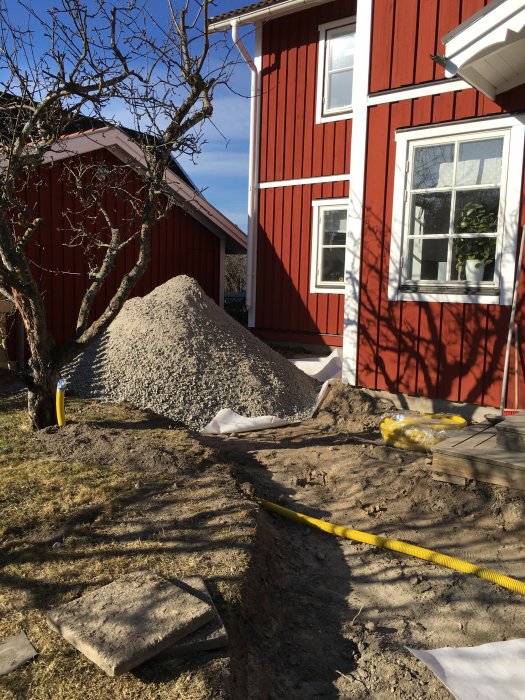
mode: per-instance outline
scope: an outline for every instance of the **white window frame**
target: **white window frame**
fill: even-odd
[[[340,198],[336,199],[330,199],[316,200],[312,201],[312,251],[311,258],[310,289],[310,293],[345,294],[345,288],[344,277],[345,265],[342,270],[343,276],[343,280],[339,283],[319,281],[319,277],[321,258],[320,252],[322,240],[322,236],[323,228],[321,224],[321,218],[323,211],[330,210],[345,210],[348,214],[348,198]],[[339,247],[345,249],[346,242]]]
[[[512,298],[521,196],[525,139],[525,114],[519,116],[482,119],[396,132],[396,152],[389,273],[388,298],[395,301],[428,301],[458,303],[475,303],[511,305]],[[478,289],[468,287],[464,281],[419,281],[415,291],[403,289],[405,262],[403,258],[405,239],[410,226],[408,207],[407,186],[410,175],[410,160],[415,144],[419,146],[445,142],[449,139],[464,136],[501,136],[502,132],[508,137],[507,159],[502,161],[501,194],[498,227],[498,239],[493,283],[481,283]]]
[[[337,20],[319,25],[318,63],[317,68],[316,107],[316,123],[325,123],[344,119],[348,119],[352,117],[352,105],[325,113],[324,112],[324,99],[326,91],[327,78],[326,71],[326,61],[328,45],[327,35],[330,31],[348,26],[356,33],[356,16]],[[354,49],[354,71],[355,69],[355,51]]]

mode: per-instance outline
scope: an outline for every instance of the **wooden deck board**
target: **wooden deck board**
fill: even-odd
[[[434,446],[433,453],[432,470],[476,480],[510,487],[525,491],[525,453],[511,452],[497,444],[496,429],[487,423],[479,426],[472,426],[461,431],[461,435],[456,435]]]

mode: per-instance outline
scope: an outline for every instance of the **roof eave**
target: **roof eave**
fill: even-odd
[[[333,0],[285,0],[284,2],[266,7],[244,11],[240,8],[239,13],[217,21],[211,18],[208,27],[211,33],[228,30],[234,21],[239,25],[254,24],[265,21],[313,7],[335,1]]]
[[[44,160],[51,163],[67,158],[105,148],[125,162],[135,164],[139,170],[145,166],[144,156],[139,146],[124,132],[116,127],[109,126],[86,133],[80,133],[66,136],[47,152]],[[247,235],[211,204],[197,191],[193,189],[169,168],[166,172],[166,181],[168,185],[186,204],[190,213],[215,235],[226,240],[226,247],[238,250],[239,247],[246,251],[247,243]]]
[[[445,48],[444,62],[447,77],[458,76],[491,99],[495,99],[497,95],[525,83],[525,8],[522,0],[507,0],[495,4],[490,10],[480,14],[474,22],[467,21],[442,38]],[[503,54],[512,51],[513,70],[511,75],[502,75],[496,64],[500,61]]]

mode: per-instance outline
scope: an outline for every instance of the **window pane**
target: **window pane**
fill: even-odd
[[[419,147],[415,149],[414,158],[413,189],[426,189],[440,187],[451,187],[453,180],[454,148],[454,144],[445,144],[441,145]]]
[[[321,251],[321,264],[320,268],[321,274],[321,282],[338,282],[342,283],[344,280],[344,272],[345,248],[323,248]]]
[[[450,192],[436,192],[434,193],[414,194],[412,198],[412,212],[410,234],[415,235],[444,234],[449,234],[451,195]]]
[[[486,281],[492,281],[494,277],[494,267],[497,239],[494,237],[481,237],[479,238],[458,238],[454,240],[453,247],[453,271],[452,278],[475,282]]]
[[[456,206],[454,228],[455,233],[493,233],[497,232],[500,192],[499,188],[490,188],[492,189],[472,190],[461,190],[456,192]]]
[[[492,184],[499,185],[501,181],[501,175],[503,144],[503,138],[464,142],[459,145],[459,157],[456,176],[456,182],[457,186],[474,185],[483,185]]]
[[[442,281],[446,280],[447,267],[448,239],[427,239],[419,238],[417,239],[411,239],[409,243],[409,264],[408,277],[412,280],[438,280]]]
[[[327,109],[335,109],[350,106],[352,101],[353,70],[349,69],[344,71],[330,74],[328,78],[328,86]]]
[[[322,245],[345,245],[346,241],[347,212],[345,208],[340,210],[325,210],[323,213],[323,236]]]
[[[332,70],[353,67],[354,55],[354,42],[355,36],[354,32],[350,32],[347,28],[343,28],[328,33],[329,49],[329,53],[328,70]]]

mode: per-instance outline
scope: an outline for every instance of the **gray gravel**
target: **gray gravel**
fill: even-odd
[[[302,420],[311,414],[321,384],[306,375],[231,318],[205,294],[195,280],[186,276],[178,276],[158,287],[145,297],[129,299],[103,336],[86,350],[65,372],[69,388],[78,395],[119,402],[124,400],[182,422],[199,431],[223,408],[229,408],[245,416],[273,415],[290,420]]]

